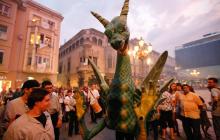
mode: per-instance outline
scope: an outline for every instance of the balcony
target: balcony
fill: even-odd
[[[28,25],[30,27],[40,27],[38,28],[45,29],[51,31],[55,31],[55,26],[53,25],[48,24],[47,22],[35,21],[29,20]]]
[[[77,72],[82,72],[85,71],[83,72],[87,71],[91,72],[92,70],[91,66],[89,65],[79,64],[81,65],[77,67]]]
[[[35,64],[31,70],[31,66],[29,65],[25,67],[27,68],[23,71],[30,73],[39,73],[52,74],[53,73],[48,64],[47,66],[46,63],[41,63],[43,64],[36,64],[38,65]]]

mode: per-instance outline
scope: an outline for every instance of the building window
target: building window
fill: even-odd
[[[80,46],[79,45],[79,40],[77,40],[76,43],[76,47]]]
[[[32,22],[38,24],[41,22],[41,17],[37,16],[38,15],[33,15]]]
[[[4,64],[3,63],[4,52],[0,50],[0,64]]]
[[[97,57],[93,57],[93,61],[97,66]]]
[[[93,37],[92,40],[93,43],[97,44],[97,40],[96,37]]]
[[[83,63],[85,62],[85,58],[84,57],[80,57],[80,62]]]
[[[32,59],[32,57],[28,57],[28,60],[27,65],[31,65]]]
[[[38,59],[38,63],[41,64],[42,62],[42,57],[39,56]]]
[[[42,19],[41,26],[46,29],[50,29],[50,30],[54,29],[54,22],[51,21],[47,19]]]
[[[53,29],[55,25],[54,22],[53,22],[49,20],[48,19],[49,29]]]
[[[98,41],[98,45],[101,46],[102,46],[102,40],[100,38]]]
[[[75,47],[75,44],[72,44],[72,49],[76,48]]]
[[[39,45],[41,42],[41,37],[42,39],[41,35],[37,35],[36,38],[34,33],[31,33],[30,38],[30,44],[33,45],[34,44]],[[35,41],[35,42],[34,43],[34,41]]]
[[[7,38],[7,26],[1,25],[0,26],[0,39],[2,39],[6,40]]]
[[[108,62],[108,68],[112,68],[112,55],[108,55],[108,60],[107,58]]]
[[[59,64],[59,68],[58,72],[61,73],[62,73],[62,63]]]
[[[81,46],[84,42],[84,38],[81,38],[80,40],[80,44]]]
[[[71,62],[69,57],[68,59],[67,68],[67,72],[70,72],[71,66]]]
[[[51,45],[51,37],[47,36],[45,38],[45,45],[49,47],[53,47]]]
[[[43,63],[47,63],[47,58],[44,58],[43,61]]]
[[[9,17],[10,15],[10,8],[11,10],[10,6],[7,5],[1,2],[0,3],[0,15],[6,16]]]
[[[44,42],[44,34],[40,34],[40,43],[43,44]]]
[[[70,44],[69,49],[70,53],[72,50],[72,46]]]

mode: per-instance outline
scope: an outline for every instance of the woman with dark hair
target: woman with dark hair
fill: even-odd
[[[170,129],[170,137],[171,139],[175,139],[174,134],[174,129],[173,112],[173,97],[171,93],[167,91],[166,91],[162,93],[162,98],[166,99],[160,104],[159,104],[158,108],[160,115],[160,122],[162,129],[162,139],[166,139],[166,131],[167,125]]]
[[[169,90],[169,94],[170,92],[172,96],[172,102],[173,110],[173,114],[174,128],[174,133],[176,133],[178,137],[179,136],[180,136],[178,124],[177,120],[177,116],[179,116],[176,114],[180,112],[176,112],[180,110],[178,109],[179,107],[177,103],[176,105],[175,97],[177,89],[177,84],[175,83],[171,83],[173,84],[170,84]]]
[[[53,127],[49,113],[47,112],[46,111],[50,104],[50,97],[49,93],[45,90],[41,88],[36,88],[38,89],[33,89],[33,90],[29,96],[27,102],[27,104],[30,110],[26,113],[21,116],[17,119],[10,125],[3,138],[3,140],[54,140],[54,136]]]

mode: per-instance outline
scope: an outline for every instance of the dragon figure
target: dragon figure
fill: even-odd
[[[172,80],[169,81],[158,91],[156,87],[158,80],[163,68],[167,58],[168,52],[166,51],[162,54],[147,76],[144,80],[139,86],[135,87],[131,74],[131,69],[130,58],[128,54],[127,54],[129,46],[129,38],[130,34],[127,25],[127,18],[129,6],[129,0],[125,0],[123,7],[119,16],[116,17],[110,22],[95,12],[91,12],[93,16],[97,18],[101,22],[105,28],[105,33],[111,46],[117,51],[117,62],[116,69],[114,77],[110,86],[108,86],[96,65],[89,59],[89,61],[98,80],[102,91],[103,91],[102,97],[105,101],[106,112],[103,119],[93,128],[89,130],[86,125],[84,120],[84,116],[86,112],[86,107],[84,97],[80,92],[76,103],[78,122],[79,120],[80,133],[82,136],[83,140],[89,140],[96,135],[102,130],[106,127],[121,132],[125,133],[134,134],[137,140],[147,140],[146,127],[146,121],[151,118],[152,118],[153,114],[152,112],[163,99],[160,98],[161,93],[164,91]]]

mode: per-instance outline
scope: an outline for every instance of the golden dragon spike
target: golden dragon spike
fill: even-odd
[[[98,14],[94,12],[91,11],[91,14],[99,20],[103,25],[105,28],[109,23],[110,22]]]
[[[129,7],[129,0],[125,0],[124,4],[122,8],[120,16],[125,16],[127,18]]]

